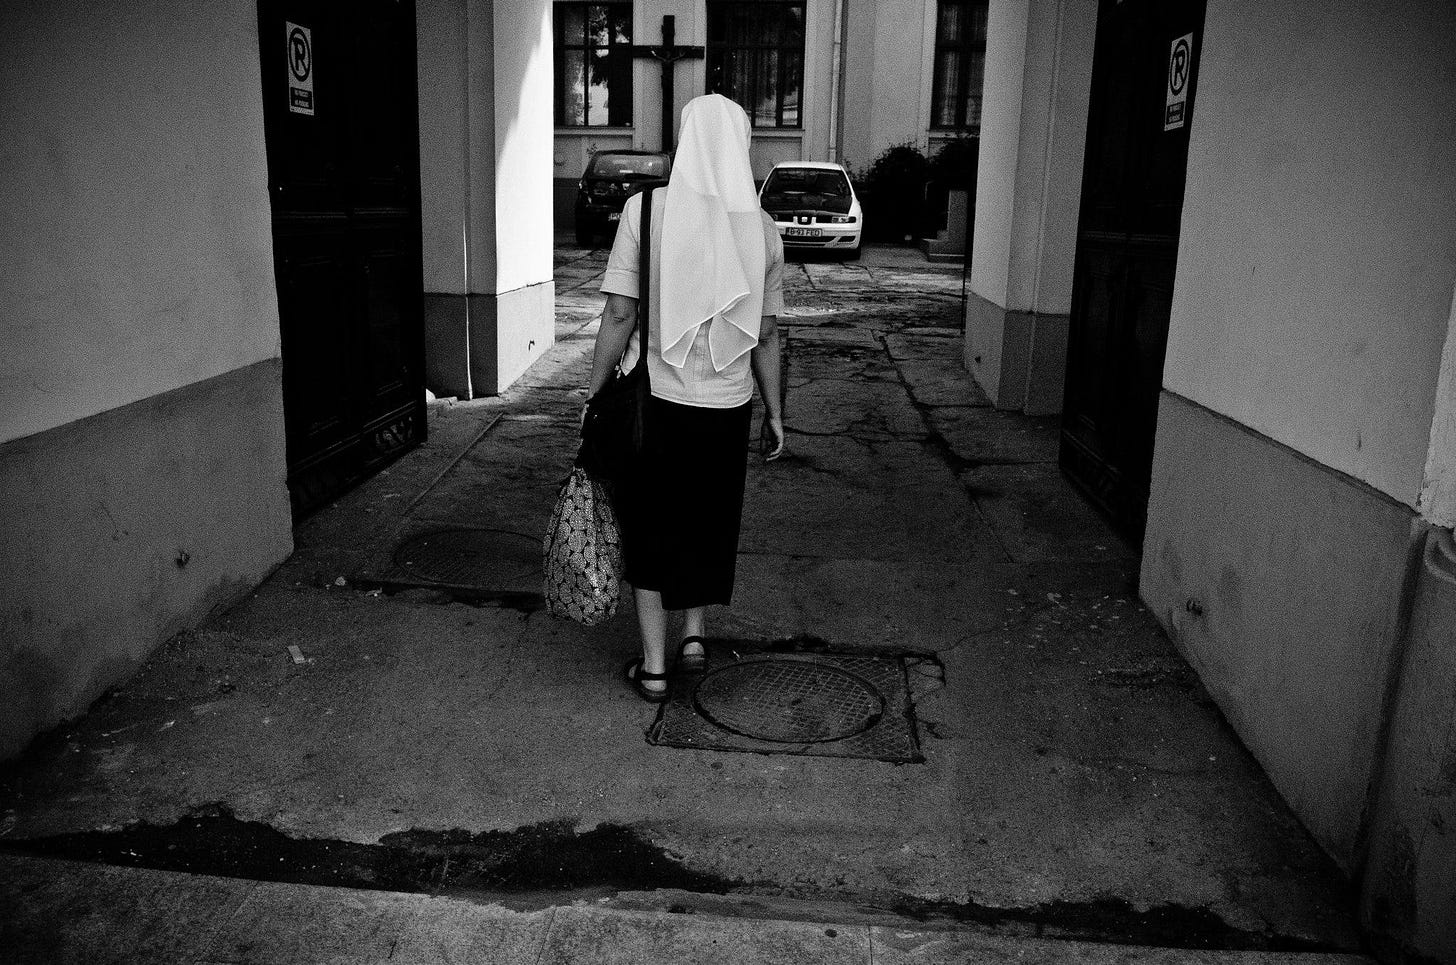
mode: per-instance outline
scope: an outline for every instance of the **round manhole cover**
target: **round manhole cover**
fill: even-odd
[[[394,560],[395,566],[418,579],[455,586],[490,588],[507,587],[526,580],[539,580],[541,571],[541,541],[514,532],[486,529],[452,529],[417,535],[407,540],[395,551]]]
[[[884,711],[884,699],[871,683],[852,673],[829,665],[810,661],[756,660],[726,666],[708,673],[693,692],[697,712],[717,726],[746,737],[782,743],[819,743],[846,739],[867,730],[878,722]]]

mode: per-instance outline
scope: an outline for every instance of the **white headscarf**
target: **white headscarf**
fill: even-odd
[[[660,330],[662,359],[670,364],[682,368],[699,327],[707,322],[710,359],[718,372],[758,344],[760,330],[766,256],[764,230],[748,154],[751,126],[743,109],[722,95],[712,94],[693,98],[682,110],[679,143],[667,190],[661,240]]]

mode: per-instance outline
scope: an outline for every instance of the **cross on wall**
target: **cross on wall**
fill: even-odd
[[[674,65],[680,60],[703,58],[705,49],[701,46],[675,45],[675,16],[665,15],[662,21],[662,44],[656,46],[632,45],[631,50],[633,58],[649,58],[660,63],[662,67],[662,120],[661,125],[662,151],[668,153],[673,150],[675,143],[673,119],[675,115],[673,92]]]

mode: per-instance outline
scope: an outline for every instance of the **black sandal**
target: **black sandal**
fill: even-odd
[[[708,662],[705,637],[696,635],[691,635],[684,638],[679,646],[677,666],[682,671],[688,673],[700,673],[705,670]],[[697,644],[698,648],[697,652],[688,652],[686,648],[691,644]]]
[[[666,685],[660,690],[645,687],[643,681],[662,681],[665,685],[669,674],[648,672],[643,669],[644,659],[640,656],[628,661],[623,668],[623,673],[627,683],[641,699],[651,703],[660,703],[669,699]]]

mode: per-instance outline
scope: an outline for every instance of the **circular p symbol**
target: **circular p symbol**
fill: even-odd
[[[1168,70],[1168,79],[1169,91],[1175,96],[1181,95],[1186,88],[1189,76],[1191,57],[1191,51],[1187,38],[1179,38],[1175,43],[1171,51]]]
[[[306,81],[311,73],[311,48],[308,36],[301,27],[294,27],[289,36],[289,65],[290,71],[294,78],[301,82]]]

